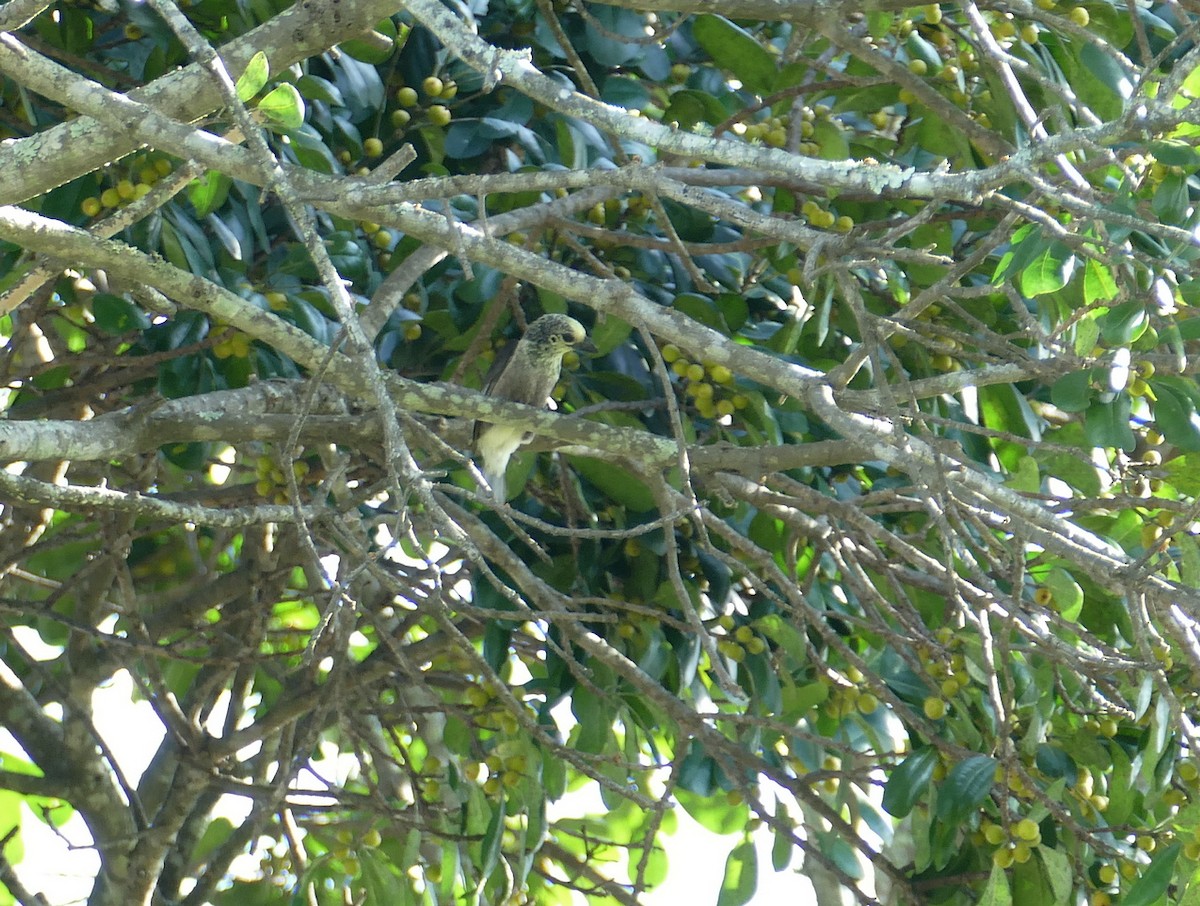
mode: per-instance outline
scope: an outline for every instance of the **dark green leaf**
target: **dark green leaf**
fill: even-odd
[[[1130,425],[1130,414],[1131,404],[1128,395],[1121,393],[1109,402],[1093,402],[1087,411],[1085,418],[1085,437],[1090,445],[1108,448],[1117,448],[1131,452],[1137,444]]]
[[[1121,899],[1121,906],[1152,906],[1166,893],[1173,876],[1175,863],[1182,849],[1182,843],[1176,842],[1155,854],[1150,864],[1130,888],[1128,893]]]
[[[908,815],[916,804],[926,795],[933,775],[933,771],[939,760],[937,751],[930,746],[913,752],[904,759],[891,773],[885,786],[881,804],[888,813],[897,818],[902,818]]]
[[[114,334],[121,334],[137,330],[143,330],[150,326],[150,322],[145,313],[140,307],[122,297],[107,293],[96,293],[92,300],[92,310],[96,325],[107,332]]]
[[[772,87],[777,69],[776,61],[763,47],[759,40],[724,17],[706,14],[696,17],[692,30],[693,36],[717,65],[735,75],[747,89],[764,94]]]
[[[994,785],[997,762],[994,757],[983,755],[975,755],[955,764],[938,788],[938,819],[952,825],[957,825],[976,809],[989,795]]]
[[[1086,410],[1092,401],[1092,390],[1091,385],[1092,373],[1090,369],[1069,373],[1060,378],[1051,386],[1051,399],[1054,405],[1066,412],[1081,412]]]

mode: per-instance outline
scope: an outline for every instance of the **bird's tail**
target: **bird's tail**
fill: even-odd
[[[485,471],[484,475],[492,491],[494,499],[499,503],[504,503],[507,498],[506,481],[506,476],[504,472],[495,473]]]

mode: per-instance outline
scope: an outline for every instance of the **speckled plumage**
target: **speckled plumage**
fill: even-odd
[[[552,390],[560,377],[562,359],[566,352],[573,350],[594,351],[581,323],[566,315],[548,314],[532,322],[506,361],[500,362],[495,374],[483,390],[490,396],[534,406],[547,407]],[[496,500],[502,502],[507,498],[505,479],[508,463],[514,452],[531,438],[531,434],[521,427],[476,421],[474,432],[474,440],[481,467]]]

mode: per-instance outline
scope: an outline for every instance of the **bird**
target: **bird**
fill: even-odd
[[[546,314],[531,322],[522,337],[498,356],[485,381],[484,393],[490,397],[548,408],[550,395],[560,376],[563,356],[570,351],[593,354],[597,351],[579,320],[562,314]],[[473,434],[474,445],[485,477],[495,499],[502,503],[507,499],[506,472],[510,458],[517,449],[532,438],[532,433],[519,426],[476,421]]]

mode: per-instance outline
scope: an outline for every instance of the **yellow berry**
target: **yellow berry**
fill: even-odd
[[[434,96],[439,96],[444,88],[444,84],[442,80],[435,76],[429,76],[422,81],[422,89],[427,95]]]
[[[1068,17],[1073,23],[1082,28],[1087,26],[1090,21],[1090,15],[1087,9],[1083,7],[1075,7],[1068,13]]]
[[[947,704],[943,699],[931,696],[925,699],[923,703],[923,710],[926,717],[931,720],[939,720],[943,718],[947,711]]]
[[[918,59],[913,59],[908,64],[909,71],[916,75],[925,75],[928,70],[928,65],[924,60]]]
[[[1022,818],[1013,828],[1016,838],[1024,841],[1031,842],[1040,839],[1040,830],[1038,824],[1030,818]]]
[[[715,383],[723,385],[731,383],[733,379],[733,375],[730,369],[723,365],[709,365],[709,374],[711,378]]]
[[[448,100],[456,97],[459,89],[457,83],[452,80],[444,81],[443,89],[438,94],[438,98]]]
[[[450,110],[446,107],[442,105],[432,105],[427,110],[427,114],[430,121],[433,125],[440,126],[445,126],[451,121],[452,117]]]
[[[104,190],[100,196],[100,200],[103,206],[111,208],[119,205],[122,200],[116,189],[111,187]]]
[[[102,208],[101,200],[96,197],[90,197],[84,199],[81,203],[81,210],[87,217],[93,217],[99,214]]]
[[[417,91],[409,86],[406,86],[396,90],[395,97],[398,103],[404,107],[412,107],[417,103],[418,97]]]
[[[394,128],[400,129],[407,125],[411,119],[411,115],[407,110],[401,109],[395,109],[390,115],[390,122]]]
[[[383,151],[383,143],[379,138],[373,137],[369,137],[363,143],[363,150],[366,157],[377,157],[381,155]]]
[[[420,338],[422,334],[422,326],[418,323],[410,323],[404,327],[404,338],[408,341],[414,341]]]
[[[136,193],[132,182],[128,179],[123,179],[118,182],[116,188],[117,192],[121,199],[127,201],[132,199]]]

